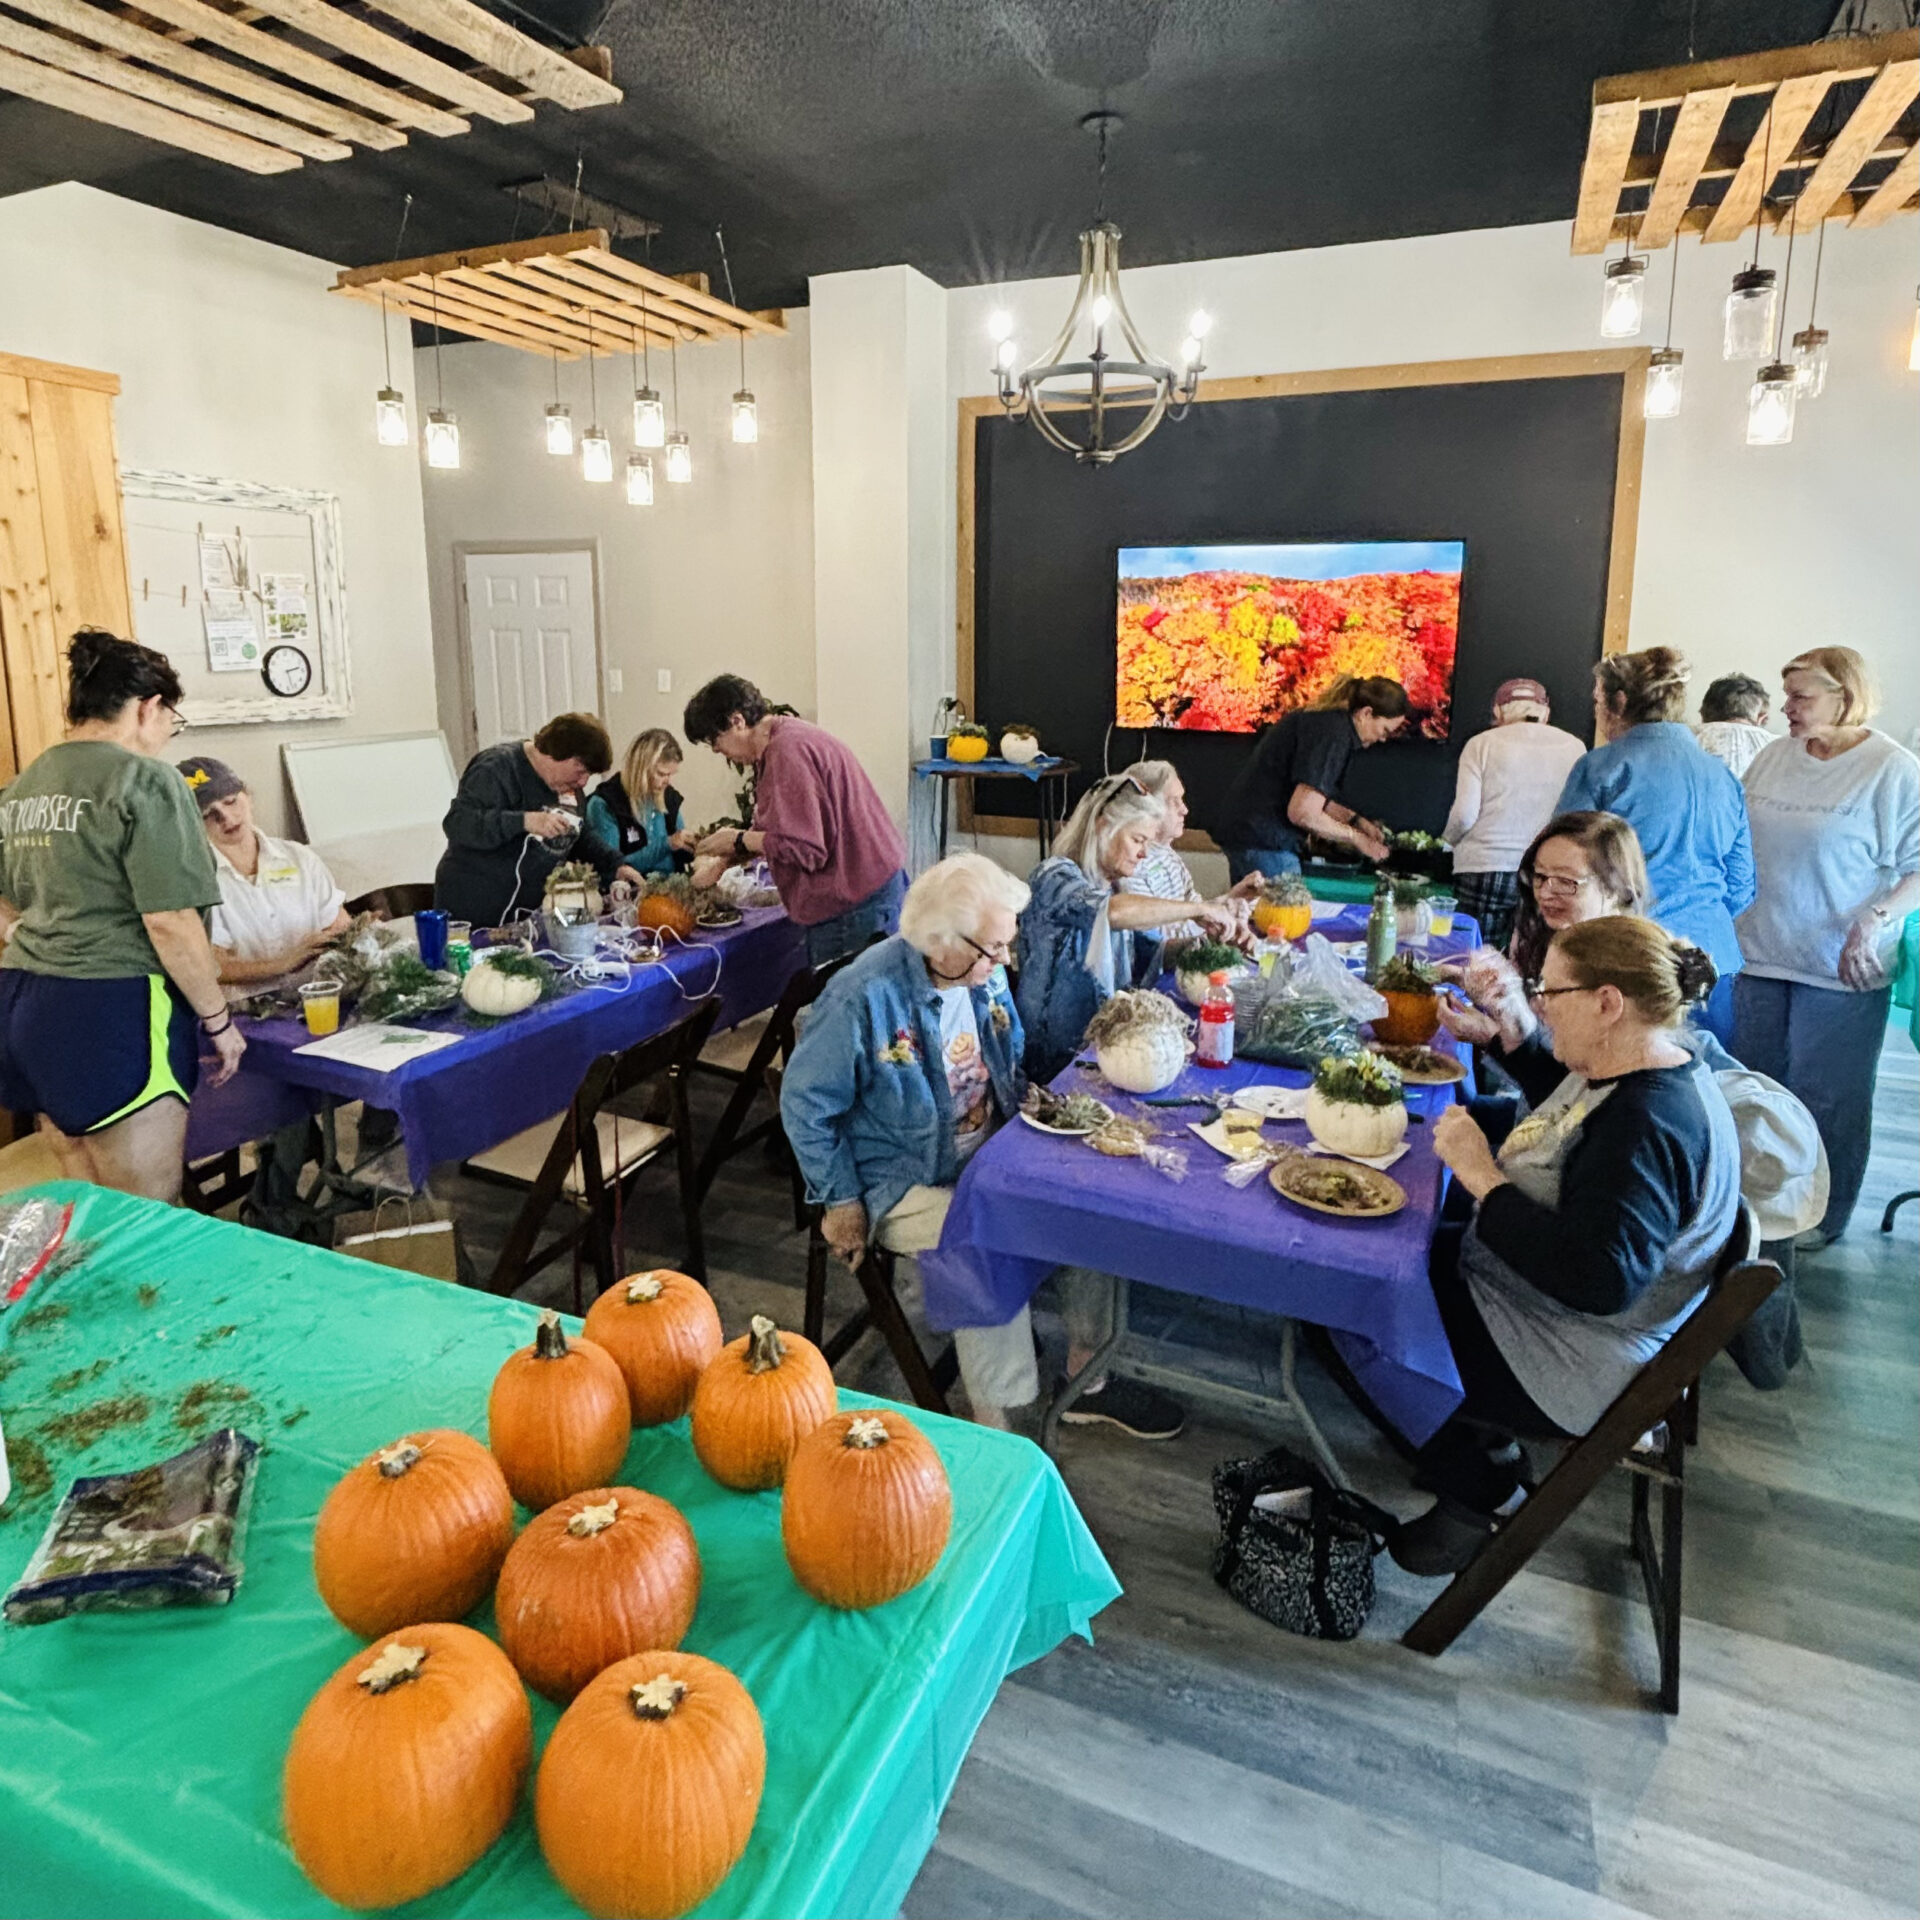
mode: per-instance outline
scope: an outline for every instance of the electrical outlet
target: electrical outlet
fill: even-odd
[[[618,695],[624,692],[624,675],[622,670],[617,668],[609,668],[607,674],[608,689],[611,694]]]
[[[672,689],[672,675],[671,670],[664,668],[659,668],[656,675],[656,688],[659,693],[670,693]]]

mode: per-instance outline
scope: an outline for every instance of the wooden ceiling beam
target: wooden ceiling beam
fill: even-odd
[[[1847,190],[1876,145],[1920,95],[1920,56],[1894,62],[1882,69],[1796,197],[1791,218],[1794,233],[1811,232]]]
[[[83,37],[156,69],[247,101],[284,118],[372,149],[392,149],[406,144],[405,132],[260,76],[252,68],[216,58],[82,0],[6,0],[16,11]]]
[[[1689,206],[1702,168],[1716,140],[1727,106],[1733,97],[1730,85],[1689,94],[1675,119],[1641,229],[1640,243],[1650,249],[1664,247],[1675,235],[1681,217]]]
[[[1571,251],[1576,255],[1604,252],[1618,205],[1620,191],[1637,132],[1640,109],[1638,99],[1595,104],[1587,152],[1583,163]]]
[[[539,236],[524,240],[437,254],[341,271],[335,283],[337,291],[387,280],[444,274],[457,267],[483,268],[498,262],[512,262],[551,255],[561,256],[605,246],[607,237],[602,229],[583,229],[567,234]]]
[[[284,148],[227,131],[208,122],[0,49],[0,88],[156,141],[259,174],[274,174],[302,166],[300,156]]]
[[[0,15],[0,47],[129,95],[321,162],[350,159],[351,147],[135,65],[118,56]]]
[[[1728,86],[1736,97],[1771,91],[1791,79],[1821,75],[1830,83],[1871,75],[1889,63],[1920,57],[1920,30],[1910,28],[1874,35],[1839,36],[1807,45],[1604,78],[1593,87],[1594,109],[1613,104],[1632,102],[1645,109],[1679,105],[1689,93]]]
[[[378,11],[478,61],[483,66],[527,87],[530,91],[565,108],[578,109],[617,104],[624,98],[622,90],[554,50],[548,49],[467,0],[369,0]]]
[[[476,281],[499,289],[501,298],[571,320],[582,308],[576,284],[562,277],[555,279],[538,263],[530,262],[484,270],[456,270],[452,277],[459,278],[470,272]],[[643,319],[636,309],[603,309],[607,325],[629,333],[644,333],[650,343],[666,346],[678,339],[661,317],[650,313]]]
[[[140,11],[267,69],[344,100],[396,124],[444,138],[468,133],[471,123],[453,113],[394,88],[370,80],[285,39],[263,31],[200,0],[134,0]]]
[[[407,297],[413,315],[432,325],[437,311],[440,326],[468,329],[468,322],[477,322],[514,337],[516,343],[544,353],[559,347],[565,357],[578,357],[584,349],[584,337],[537,314],[512,311],[474,295],[443,277],[436,282],[420,279],[402,283],[396,291]]]
[[[1853,227],[1871,228],[1879,225],[1901,212],[1920,189],[1920,144],[1909,148],[1881,182],[1856,205],[1851,221]]]
[[[623,327],[642,324],[638,294],[625,283],[594,272],[590,260],[578,257],[561,260],[526,263],[512,270],[518,280],[532,274],[536,281],[566,297],[569,289],[576,300],[607,312]],[[696,320],[683,309],[668,310],[664,302],[657,305],[649,297],[644,322],[646,329],[659,345],[671,346],[718,335],[719,330],[703,316]]]
[[[527,328],[467,309],[442,290],[437,317],[431,297],[421,288],[403,284],[385,287],[387,310],[428,327],[437,323],[442,334],[454,333],[545,355],[557,347],[562,359],[571,361],[581,357],[579,349],[535,333]],[[376,307],[381,304],[381,290],[367,287],[337,287],[333,290]]]
[[[1737,172],[1703,232],[1707,243],[1732,241],[1751,224],[1757,207],[1782,167],[1791,160],[1810,121],[1824,101],[1834,78],[1831,74],[1815,74],[1784,79],[1750,141]]]
[[[370,25],[326,0],[249,0],[259,10],[365,64],[388,73],[449,103],[500,124],[531,122],[535,111],[527,104]]]
[[[1717,143],[1697,176],[1701,182],[1733,178],[1738,172],[1748,153],[1747,141]],[[1630,160],[1623,181],[1624,192],[1652,186],[1659,177],[1660,156],[1636,153]],[[1824,155],[1823,143],[1803,144],[1778,171],[1810,172]],[[1917,143],[1895,132],[1882,139],[1868,158],[1898,159]]]
[[[620,257],[603,244],[595,266],[648,291],[650,305],[657,296],[665,305],[693,309],[719,318],[726,331],[740,331],[743,320],[749,324],[747,330],[776,335],[785,332],[784,319],[777,325],[750,311],[739,309],[707,292],[707,275],[668,276]]]
[[[457,269],[437,282],[444,289],[452,287],[471,309],[489,314],[542,339],[566,343],[584,354],[591,337],[583,313],[569,312],[561,302],[542,308],[495,284],[493,273]]]

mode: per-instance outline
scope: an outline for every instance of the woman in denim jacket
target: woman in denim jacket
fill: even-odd
[[[937,1246],[955,1181],[995,1126],[1016,1112],[1024,1087],[1021,1023],[1003,969],[1028,887],[982,856],[965,852],[940,862],[915,881],[902,904],[900,934],[869,947],[827,986],[811,1013],[781,1086],[781,1118],[832,1249],[851,1266],[873,1238],[894,1254],[910,1256]],[[962,1379],[978,1421],[1005,1428],[1008,1408],[1032,1401],[1039,1391],[1029,1313],[1025,1308],[1000,1327],[960,1329],[955,1338]],[[1107,1338],[1113,1304],[1108,1276],[1065,1270],[1058,1283],[1075,1366]],[[1131,1383],[1113,1382],[1082,1398],[1074,1410],[1099,1419],[1102,1396],[1130,1397]]]

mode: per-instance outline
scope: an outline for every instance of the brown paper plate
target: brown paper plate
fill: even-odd
[[[1292,1155],[1276,1163],[1269,1171],[1269,1183],[1283,1197],[1297,1205],[1338,1218],[1349,1219],[1382,1218],[1398,1212],[1408,1203],[1405,1190],[1387,1174],[1353,1161],[1330,1156]],[[1329,1172],[1351,1179],[1366,1198],[1358,1204],[1344,1204],[1331,1199],[1315,1197],[1313,1189],[1324,1181]]]
[[[1398,1069],[1404,1082],[1410,1085],[1446,1085],[1459,1083],[1466,1078],[1465,1066],[1458,1058],[1427,1046],[1398,1046],[1375,1042],[1369,1044],[1369,1050],[1383,1057]]]

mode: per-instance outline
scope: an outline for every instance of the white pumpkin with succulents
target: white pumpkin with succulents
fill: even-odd
[[[1027,726],[1015,724],[1004,728],[999,743],[1000,758],[1015,765],[1029,765],[1040,756],[1041,748],[1039,738],[1033,729]]]
[[[474,955],[474,963],[461,983],[461,998],[471,1012],[485,1019],[502,1019],[527,1010],[542,999],[552,983],[552,973],[542,961],[519,947],[486,948]]]
[[[1329,1151],[1357,1159],[1379,1158],[1393,1152],[1406,1134],[1408,1118],[1401,1075],[1390,1063],[1373,1052],[1355,1056],[1323,1059],[1316,1070],[1305,1108],[1306,1125],[1314,1140]]]
[[[1095,1013],[1086,1030],[1086,1043],[1093,1047],[1100,1072],[1114,1087],[1137,1095],[1163,1091],[1179,1076],[1190,1054],[1191,1021],[1170,997],[1153,990],[1121,990],[1110,997]]]
[[[1191,1006],[1198,1007],[1204,1003],[1212,972],[1223,971],[1229,975],[1228,987],[1234,987],[1245,977],[1257,971],[1253,962],[1241,949],[1217,941],[1196,941],[1188,944],[1176,954],[1175,979],[1182,996]]]

